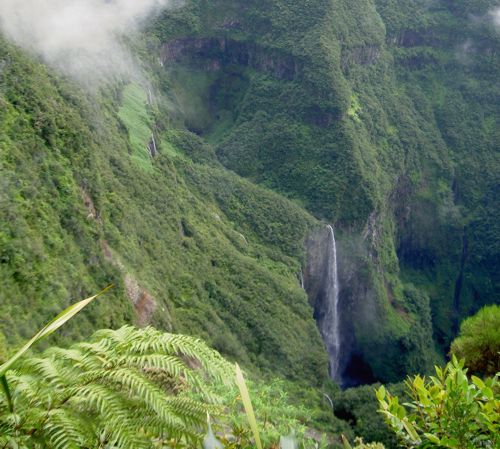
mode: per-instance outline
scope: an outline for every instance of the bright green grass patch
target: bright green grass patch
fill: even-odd
[[[147,111],[147,94],[143,88],[136,84],[128,84],[123,91],[123,96],[122,105],[118,113],[120,118],[126,126],[129,133],[129,139],[132,149],[132,159],[146,170],[152,170],[152,165],[151,158],[147,147],[152,135],[152,120]]]
[[[351,97],[351,104],[348,110],[348,116],[358,123],[362,121],[361,120],[359,116],[359,112],[361,111],[361,107],[358,96],[354,94]]]

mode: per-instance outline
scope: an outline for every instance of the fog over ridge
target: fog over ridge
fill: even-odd
[[[490,15],[495,25],[500,28],[500,6],[490,11]]]
[[[0,0],[0,28],[5,35],[19,45],[42,56],[47,63],[83,81],[93,81],[113,75],[121,76],[132,73],[135,67],[130,54],[122,40],[124,36],[138,30],[145,21],[164,8],[172,5],[173,0]]]

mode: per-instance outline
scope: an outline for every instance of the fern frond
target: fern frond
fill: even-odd
[[[191,337],[163,333],[151,328],[140,330],[127,326],[120,329],[99,331],[87,342],[77,344],[69,349],[51,348],[40,357],[25,360],[16,370],[8,374],[18,415],[10,415],[0,394],[0,428],[2,436],[12,435],[19,443],[34,436],[42,447],[50,447],[55,449],[78,448],[152,449],[159,442],[173,439],[194,445],[200,442],[207,412],[213,415],[219,411],[216,398],[211,389],[211,382],[231,378],[232,368],[218,353],[199,340]],[[203,398],[203,402],[193,399],[192,394]]]
[[[133,367],[146,371],[153,369],[158,369],[172,376],[187,378],[191,374],[186,364],[177,357],[158,354],[148,354],[144,355],[140,355],[122,356],[118,363],[120,366]]]
[[[48,437],[52,447],[55,449],[80,449],[83,445],[85,432],[85,428],[81,425],[82,423],[71,412],[64,408],[49,410],[44,427],[44,431]]]

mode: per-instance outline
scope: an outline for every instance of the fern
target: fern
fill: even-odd
[[[232,367],[217,353],[200,341],[191,337],[163,333],[152,328],[140,330],[127,326],[115,331],[107,330],[97,332],[90,341],[74,345],[71,349],[51,348],[40,357],[27,359],[7,374],[15,413],[10,413],[5,392],[0,395],[0,447],[52,448],[57,449],[86,448],[114,448],[133,449],[167,447],[174,441],[194,447],[200,443],[205,430],[207,413],[216,413],[220,410],[210,391],[210,383],[231,379]]]

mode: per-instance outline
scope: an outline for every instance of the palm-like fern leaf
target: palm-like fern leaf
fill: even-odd
[[[176,439],[194,445],[199,442],[204,429],[206,413],[216,414],[217,408],[210,393],[210,382],[231,378],[232,367],[217,353],[200,341],[190,337],[163,333],[151,328],[140,330],[127,326],[115,331],[105,330],[97,332],[89,342],[76,344],[69,349],[51,348],[40,357],[28,359],[8,374],[16,415],[10,413],[6,403],[5,393],[0,394],[0,445],[12,440],[28,448],[83,449],[104,448],[136,449],[157,447],[158,442]]]

